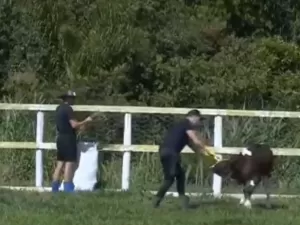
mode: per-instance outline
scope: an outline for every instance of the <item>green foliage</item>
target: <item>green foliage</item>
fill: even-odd
[[[267,1],[251,0],[223,0],[223,5],[227,15],[227,27],[233,31],[239,36],[248,36],[253,34],[261,36],[268,36],[279,35],[283,37],[288,40],[299,41],[300,34],[299,25],[299,2],[294,0],[271,0]]]
[[[60,89],[71,87],[78,90],[82,97],[81,101],[99,104],[136,104],[166,106],[196,106],[234,108],[272,108],[276,107],[294,109],[298,102],[295,90],[299,82],[299,50],[296,44],[299,33],[299,11],[298,2],[284,1],[227,1],[165,1],[151,0],[147,1],[131,0],[109,2],[102,0],[89,0],[81,1],[69,0],[63,3],[59,1],[47,1],[29,0],[24,2],[12,3],[8,1],[1,3],[2,24],[0,30],[3,33],[1,67],[8,77],[3,80],[2,85],[11,93],[18,89],[24,93],[27,89],[21,88],[21,84],[9,82],[13,77],[33,83],[35,92],[42,93],[48,98],[55,96]],[[34,74],[34,78],[26,79],[26,74]],[[291,39],[295,44],[285,42]],[[232,32],[238,36],[231,36]]]

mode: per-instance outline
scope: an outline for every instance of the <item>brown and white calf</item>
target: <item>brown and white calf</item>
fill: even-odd
[[[247,208],[251,208],[251,196],[258,184],[262,181],[266,194],[266,206],[270,208],[270,198],[269,183],[269,179],[273,170],[274,161],[274,157],[273,153],[271,149],[268,145],[262,144],[252,144],[242,150],[240,154],[231,156],[228,160],[224,160],[217,163],[212,167],[212,171],[220,176],[224,178],[230,178],[235,180],[238,184],[243,185],[243,190],[244,196],[239,203]]]

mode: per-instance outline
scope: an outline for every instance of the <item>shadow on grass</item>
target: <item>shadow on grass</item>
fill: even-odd
[[[261,203],[257,203],[253,205],[255,206],[253,207],[257,208],[269,210],[287,209],[288,209],[288,206],[284,204],[274,203],[273,203],[269,206],[265,205],[267,204]]]
[[[214,221],[209,223],[209,225],[217,225],[232,224],[244,225],[248,225],[249,223],[248,221],[244,221],[239,219],[230,219],[226,218],[228,219],[222,219]]]
[[[224,207],[231,206],[235,204],[234,201],[222,200],[218,200],[210,198],[208,199],[199,199],[191,201],[190,204],[189,208],[192,209],[197,209],[201,207]]]
[[[203,200],[191,201],[189,208],[190,209],[197,209],[203,207],[203,208],[212,207],[216,208],[217,207],[228,207],[232,208],[236,207],[239,208],[243,208],[243,207],[239,205],[239,203],[233,200],[228,201],[224,200],[204,199]],[[253,205],[253,209],[275,210],[284,209],[288,209],[288,207],[286,204],[278,203],[271,203],[271,205],[267,206],[265,203],[261,202],[257,203],[254,203]]]

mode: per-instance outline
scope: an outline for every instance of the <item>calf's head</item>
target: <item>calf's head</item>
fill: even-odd
[[[229,177],[230,176],[232,171],[231,170],[231,162],[228,160],[224,160],[222,161],[221,161],[217,163],[213,166],[211,168],[213,173],[214,173],[222,177],[223,178]]]

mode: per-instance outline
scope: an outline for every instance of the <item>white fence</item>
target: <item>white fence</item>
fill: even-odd
[[[101,149],[103,151],[123,151],[122,180],[122,190],[129,190],[131,152],[156,152],[159,146],[149,145],[132,145],[132,130],[131,125],[132,114],[138,113],[141,114],[184,114],[190,109],[184,108],[167,108],[149,107],[115,106],[93,106],[79,105],[74,107],[74,111],[95,112],[116,112],[124,114],[124,128],[123,145],[108,145]],[[43,187],[43,150],[56,150],[55,142],[47,143],[43,142],[44,130],[44,112],[49,111],[54,111],[57,105],[49,105],[43,104],[39,105],[35,104],[8,104],[0,103],[0,110],[12,110],[37,111],[36,142],[0,142],[0,148],[11,149],[36,149],[35,182],[36,187]],[[262,117],[293,118],[300,118],[300,112],[268,111],[225,110],[214,109],[199,109],[202,115],[207,115],[214,116],[214,148],[217,154],[236,154],[240,152],[243,147],[222,147],[222,116]],[[300,156],[300,149],[290,148],[273,148],[275,155],[294,156]],[[213,194],[217,196],[221,194],[221,178],[214,174],[213,181]],[[189,148],[185,148],[182,152],[187,153],[193,152]]]

